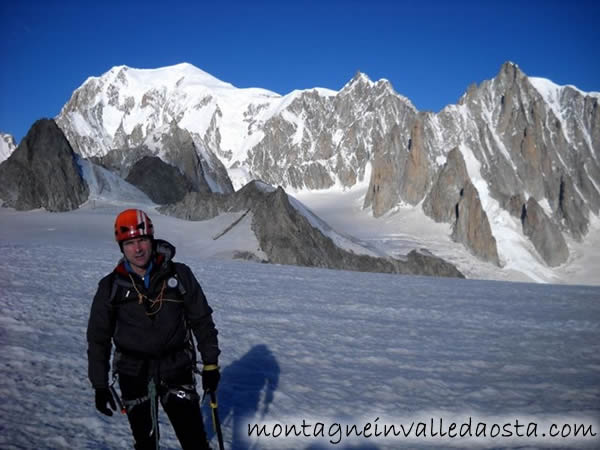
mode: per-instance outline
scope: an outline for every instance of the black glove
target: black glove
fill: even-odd
[[[112,411],[116,411],[116,404],[114,399],[109,389],[107,388],[97,388],[95,391],[95,405],[97,410],[103,414],[110,416],[114,415]],[[106,406],[110,406],[111,410]]]
[[[204,391],[216,392],[220,377],[219,367],[215,364],[210,364],[204,366],[202,373],[202,386]]]

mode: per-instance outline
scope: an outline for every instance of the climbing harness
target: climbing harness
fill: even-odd
[[[156,449],[159,449],[159,443],[158,408],[157,399],[158,395],[156,385],[154,378],[150,378],[148,385],[148,395],[136,399],[128,400],[121,399],[114,387],[117,375],[113,373],[113,380],[110,386],[111,392],[115,398],[121,410],[121,414],[128,414],[136,406],[146,402],[150,400],[152,427],[149,436],[154,436],[155,438]]]

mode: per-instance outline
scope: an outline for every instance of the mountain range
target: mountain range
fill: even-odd
[[[231,194],[256,178],[290,192],[364,190],[360,207],[373,217],[384,219],[406,208],[417,208],[434,221],[448,224],[451,239],[465,246],[476,259],[503,268],[515,265],[515,246],[525,249],[538,265],[556,268],[569,262],[571,243],[584,243],[600,209],[600,93],[585,93],[572,86],[559,86],[546,79],[526,76],[515,63],[506,62],[494,78],[469,87],[457,104],[447,106],[438,113],[418,111],[409,99],[397,93],[387,80],[371,81],[366,74],[358,73],[338,91],[318,88],[292,92],[284,96],[260,88],[238,89],[186,63],[158,69],[134,69],[124,66],[115,67],[100,77],[91,77],[76,90],[55,120],[76,153],[127,178],[141,159],[155,157],[178,169],[193,192]]]

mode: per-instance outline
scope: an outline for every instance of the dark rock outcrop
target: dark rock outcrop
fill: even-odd
[[[89,158],[93,163],[103,167],[117,174],[124,179],[128,176],[129,172],[135,163],[145,157],[154,155],[146,146],[138,146],[140,147],[114,149],[110,151],[105,155],[101,157],[97,156],[93,156]]]
[[[497,251],[496,240],[492,234],[487,215],[482,207],[477,190],[473,185],[469,179],[460,193],[461,197],[459,201],[456,205],[456,221],[453,229],[452,238],[457,241],[462,243],[479,258],[493,263],[499,266],[500,263]]]
[[[159,208],[160,212],[189,220],[206,220],[225,212],[252,211],[252,228],[259,242],[260,248],[269,257],[269,262],[274,263],[359,271],[459,277],[464,277],[453,265],[425,251],[411,251],[404,259],[382,258],[354,253],[336,246],[332,240],[317,228],[313,227],[308,219],[291,204],[288,196],[281,187],[276,189],[255,180],[233,194],[226,195],[222,194],[190,193],[179,203]]]
[[[558,208],[556,212],[558,219],[563,227],[570,231],[575,239],[581,240],[588,230],[588,222],[589,209],[584,199],[580,195],[573,183],[572,179],[567,175],[561,176],[558,192]]]
[[[176,167],[192,186],[192,191],[203,192],[220,192],[229,193],[233,192],[233,186],[225,168],[218,158],[209,150],[199,151],[190,133],[179,127],[175,122],[171,122],[169,126],[155,131],[152,138],[156,146],[161,147],[160,158],[172,166]],[[127,178],[134,165],[144,158],[158,155],[157,150],[152,150],[143,143],[135,147],[121,147],[110,150],[107,154],[101,157],[91,157],[92,161],[108,169],[117,173],[123,178]],[[120,142],[124,145],[130,144],[129,139]]]
[[[194,190],[192,183],[176,168],[164,162],[160,158],[153,156],[146,156],[134,164],[125,180],[137,187],[147,195],[150,199],[156,203],[161,204],[175,203],[183,199],[186,194]]]
[[[461,192],[469,179],[463,157],[458,148],[455,148],[448,153],[446,162],[440,171],[434,183],[423,204],[423,211],[437,222],[442,222],[453,223],[456,219],[456,206],[461,197]]]
[[[499,265],[496,242],[491,230],[487,215],[483,209],[477,191],[470,181],[462,154],[457,147],[448,153],[447,158],[423,204],[424,212],[438,222],[453,223],[452,239],[462,243],[479,258]]]
[[[63,133],[52,119],[42,119],[35,122],[23,140],[6,161],[0,164],[0,196],[5,205],[20,210],[28,210],[40,208],[55,212],[72,210],[77,208],[89,198],[89,188],[82,177],[80,168],[76,162],[77,157]]]
[[[505,198],[501,204],[503,208],[509,212],[512,216],[521,220],[522,220],[525,209],[525,199],[523,193],[519,193],[506,198]]]
[[[416,205],[423,199],[430,184],[431,170],[427,152],[424,140],[424,124],[422,119],[418,119],[412,128],[408,148],[409,152],[400,181],[400,197],[412,205]]]
[[[531,240],[537,251],[547,264],[551,266],[557,266],[567,261],[569,254],[568,248],[561,232],[557,225],[553,223],[533,197],[530,197],[522,216],[523,233]]]
[[[208,149],[198,147],[189,131],[179,127],[176,122],[172,121],[167,129],[162,131],[158,130],[154,133],[153,139],[159,142],[166,161],[175,166],[192,182],[195,191],[202,192],[218,192],[229,193],[233,192],[233,187],[225,167],[217,157]]]

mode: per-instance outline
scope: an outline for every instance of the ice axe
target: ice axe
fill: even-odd
[[[220,420],[218,414],[218,406],[216,394],[213,390],[209,391],[204,391],[204,395],[206,395],[206,392],[209,392],[210,398],[210,404],[212,416],[213,428],[217,436],[218,440],[219,450],[224,450],[223,437],[222,433]]]

